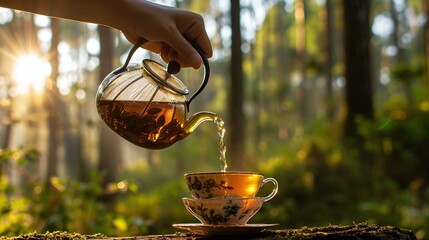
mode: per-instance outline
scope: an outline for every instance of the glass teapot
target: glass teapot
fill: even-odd
[[[197,46],[193,45],[203,59],[204,67],[204,78],[198,90],[187,100],[185,96],[189,94],[187,87],[174,75],[180,71],[180,65],[174,61],[168,63],[166,68],[153,60],[145,59],[139,64],[128,64],[134,52],[147,41],[142,39],[132,47],[123,66],[113,71],[103,80],[98,89],[96,97],[96,104],[99,115],[110,128],[125,139],[141,147],[151,149],[163,149],[190,135],[203,121],[219,121],[218,115],[214,113],[205,111],[199,112],[187,119],[187,115],[191,101],[203,90],[208,81],[210,71],[208,61],[204,54]]]

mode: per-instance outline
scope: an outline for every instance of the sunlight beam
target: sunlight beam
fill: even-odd
[[[37,56],[33,54],[24,55],[17,58],[13,71],[13,79],[15,83],[16,90],[20,93],[25,94],[32,90],[40,93],[44,90],[47,77],[51,74],[51,67],[48,62],[43,60]]]

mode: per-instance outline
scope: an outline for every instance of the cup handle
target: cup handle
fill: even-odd
[[[270,200],[277,194],[278,190],[278,184],[277,180],[274,180],[276,179],[269,177],[271,178],[264,178],[262,182],[261,187],[265,185],[266,183],[271,182],[273,183],[274,187],[273,191],[268,195],[269,196],[264,197],[264,202],[266,202]]]

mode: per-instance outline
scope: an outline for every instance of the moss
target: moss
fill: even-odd
[[[25,234],[20,235],[16,237],[0,237],[0,240],[63,240],[80,239],[84,240],[85,239],[99,239],[108,238],[102,234],[86,235],[81,234],[77,233],[71,233],[63,231],[53,231],[55,232],[38,233],[36,232]]]
[[[389,240],[393,239],[398,240],[416,240],[416,238],[412,231],[391,226],[382,226],[364,223],[349,225],[344,226],[342,225],[333,225],[322,227],[313,227],[315,228],[304,227],[299,229],[285,230],[268,230],[263,232],[260,239],[279,239],[302,240],[363,240]]]

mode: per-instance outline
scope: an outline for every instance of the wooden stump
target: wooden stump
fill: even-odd
[[[209,238],[214,239],[243,239],[266,240],[278,240],[282,239],[289,240],[416,240],[415,236],[411,230],[403,229],[391,226],[382,226],[363,223],[352,225],[333,225],[322,227],[317,227],[311,228],[307,227],[303,227],[299,229],[271,230],[264,230],[257,234],[237,236],[222,236],[210,237],[198,235],[188,232],[178,232],[174,234],[145,236],[123,237],[106,237],[100,234],[94,235],[81,235],[74,233],[70,233],[58,232],[42,234],[34,233],[21,235],[17,237],[9,238],[0,237],[0,239],[30,240],[36,240],[53,239],[57,240],[86,239],[98,239],[121,240],[190,240],[205,239]]]
[[[315,227],[313,228],[305,227],[298,229],[272,230],[264,230],[259,234],[247,236],[230,236],[218,237],[220,236],[211,237],[201,236],[190,233],[181,233],[158,236],[147,236],[122,238],[124,240],[185,240],[208,239],[243,239],[266,240],[278,240],[282,239],[289,240],[416,240],[415,236],[411,230],[403,229],[397,227],[389,226],[370,225],[365,223],[359,223],[361,224],[349,225],[333,225],[322,227]],[[113,238],[116,240],[120,240],[121,238]]]

